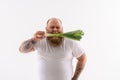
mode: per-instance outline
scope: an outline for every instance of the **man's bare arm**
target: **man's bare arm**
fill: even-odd
[[[86,61],[86,57],[85,52],[81,57],[77,58],[78,60],[77,64],[74,75],[72,79],[73,80],[78,80],[78,78],[84,68]]]
[[[37,42],[32,38],[32,39],[27,40],[22,43],[19,48],[19,51],[23,53],[27,53],[35,50],[34,48],[34,44]]]
[[[24,41],[21,45],[19,49],[19,51],[23,53],[27,53],[35,50],[34,47],[35,43],[40,40],[45,38],[45,32],[43,31],[38,31],[33,35],[35,36],[31,39]]]

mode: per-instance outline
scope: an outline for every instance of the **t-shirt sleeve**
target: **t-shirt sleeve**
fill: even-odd
[[[39,50],[43,48],[45,48],[45,42],[46,44],[45,39],[43,39],[38,41],[37,41],[35,45],[34,44],[34,49]]]
[[[37,50],[38,50],[38,49],[40,45],[40,41],[37,41],[34,45],[34,49]]]
[[[81,47],[79,42],[73,42],[73,53],[72,51],[73,57],[74,57],[78,58],[79,57],[84,53],[84,51],[82,47]]]

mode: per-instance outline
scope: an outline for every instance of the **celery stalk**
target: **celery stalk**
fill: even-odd
[[[80,40],[84,34],[85,33],[81,30],[74,30],[76,31],[72,31],[64,33],[53,34],[47,33],[47,35],[45,36],[49,37],[58,36],[59,37],[63,37],[75,40]]]

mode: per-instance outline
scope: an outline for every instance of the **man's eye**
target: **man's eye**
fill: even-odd
[[[54,26],[50,27],[52,29],[55,27],[52,27]]]
[[[58,29],[61,27],[56,27]]]

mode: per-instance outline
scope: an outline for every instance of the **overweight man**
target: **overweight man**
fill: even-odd
[[[32,38],[25,41],[20,45],[19,50],[22,53],[28,53],[36,50],[39,57],[39,72],[40,80],[78,80],[78,78],[85,66],[86,62],[86,55],[84,50],[83,50],[78,42],[79,41],[72,40],[67,38],[59,37],[46,37],[45,34],[48,33],[56,34],[57,33],[63,33],[63,28],[62,21],[60,19],[56,18],[49,18],[46,24],[46,32],[42,31],[39,31],[35,32],[33,37]],[[75,72],[73,72],[73,67],[72,62],[74,57],[75,59],[76,57],[77,61]]]

